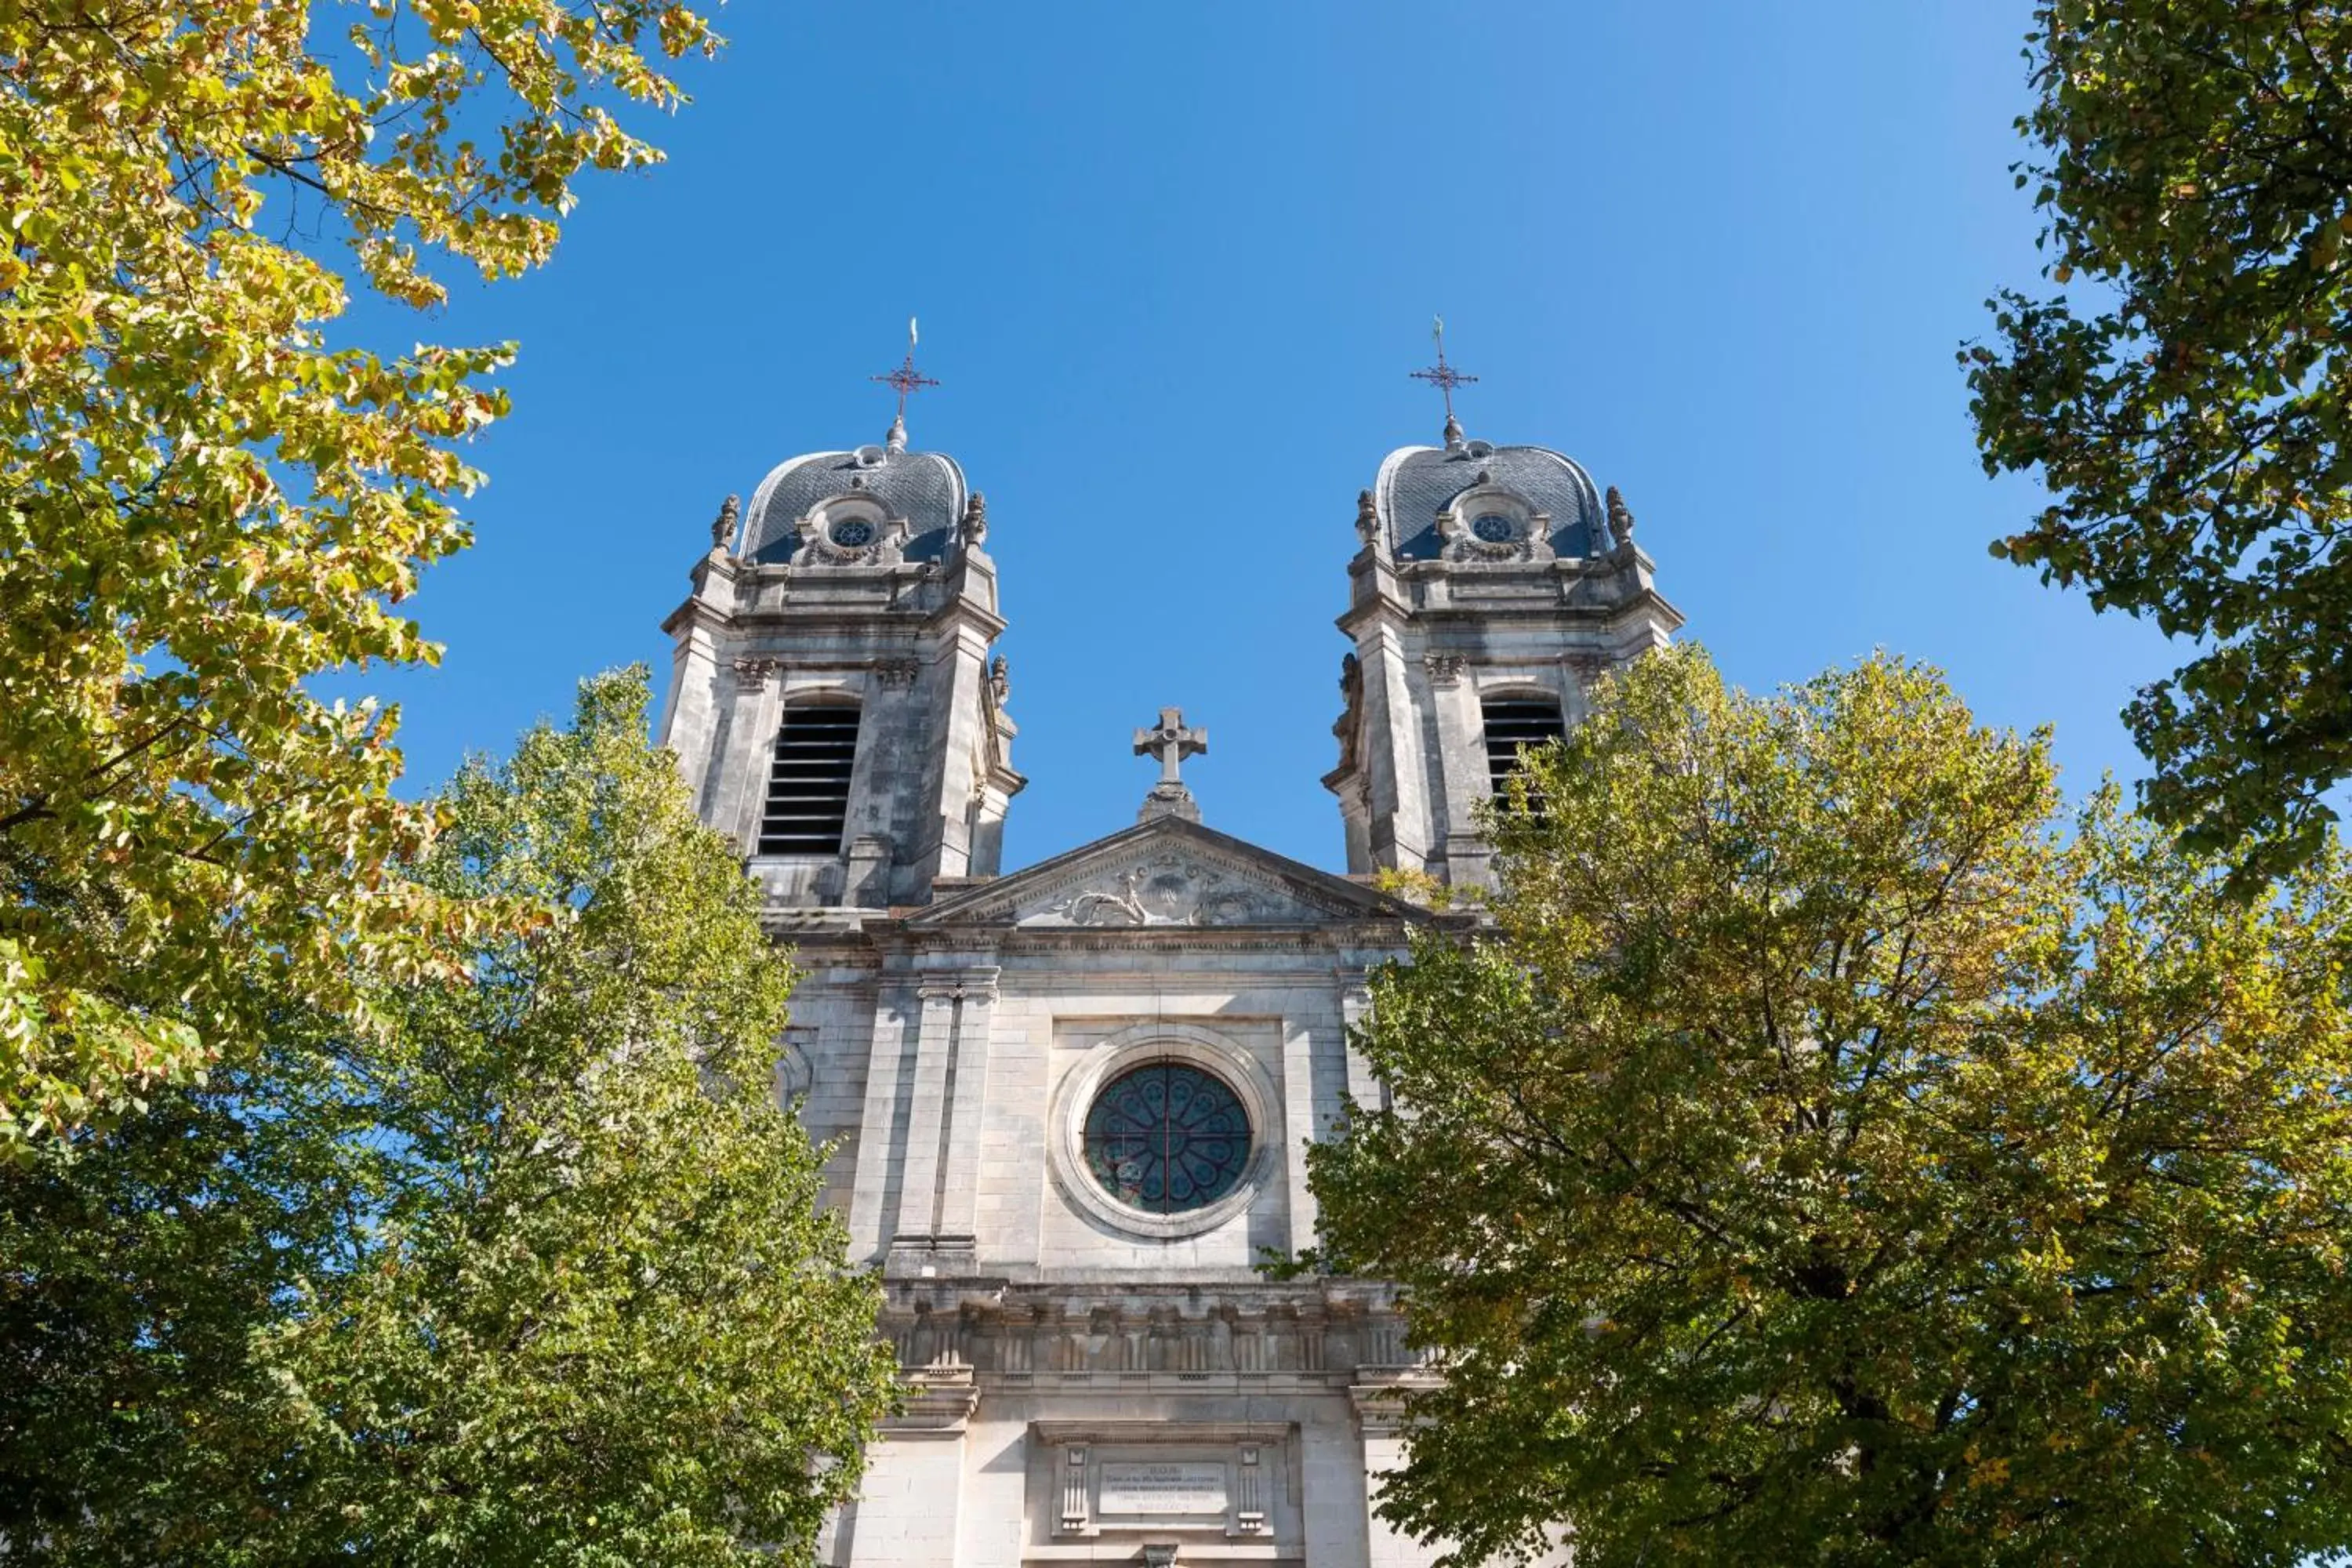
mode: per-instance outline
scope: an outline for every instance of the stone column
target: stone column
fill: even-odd
[[[1483,885],[1487,852],[1483,839],[1475,828],[1474,807],[1488,794],[1482,718],[1474,680],[1468,678],[1465,658],[1454,654],[1432,654],[1424,658],[1437,732],[1436,758],[1445,806],[1444,875],[1449,885]]]
[[[958,987],[951,979],[929,978],[919,988],[919,1022],[898,1205],[892,1242],[894,1255],[904,1247],[929,1251],[936,1228]]]
[[[1346,1083],[1348,1095],[1359,1104],[1386,1108],[1388,1101],[1386,1089],[1364,1056],[1353,1046],[1352,1034],[1366,1021],[1371,1007],[1371,996],[1363,970],[1343,971],[1340,976],[1340,1002],[1345,1047]]]
[[[1445,1549],[1444,1542],[1423,1544],[1385,1521],[1377,1512],[1383,1476],[1403,1467],[1405,1460],[1403,1394],[1412,1387],[1426,1386],[1433,1381],[1426,1373],[1406,1372],[1349,1388],[1362,1437],[1368,1543],[1367,1568],[1425,1568]]]
[[[1284,1125],[1283,1170],[1286,1189],[1289,1243],[1294,1253],[1314,1245],[1318,1208],[1307,1184],[1304,1144],[1318,1133],[1314,1105],[1313,1036],[1304,1022],[1287,1016],[1282,1020],[1282,1038]]]
[[[868,1449],[867,1468],[856,1504],[836,1536],[847,1540],[849,1568],[953,1568],[958,1562],[967,1429],[979,1397],[968,1367],[911,1373],[907,1377],[905,1412],[885,1422],[881,1439]]]
[[[1422,757],[1420,718],[1414,698],[1414,674],[1407,670],[1404,651],[1393,628],[1376,626],[1367,631],[1359,646],[1363,672],[1364,724],[1360,764],[1370,784],[1368,847],[1375,866],[1423,870],[1431,852],[1432,818]]]
[[[964,1252],[975,1248],[977,1204],[982,1158],[983,1119],[999,971],[988,967],[969,972],[961,984],[957,1006],[950,1119],[945,1136],[947,1161],[942,1203],[937,1224],[939,1245]]]
[[[919,1005],[906,975],[887,979],[877,999],[874,1029],[868,1060],[849,1221],[853,1256],[862,1259],[877,1259],[885,1252],[897,1215],[890,1202],[893,1177],[902,1166],[901,1130],[898,1124],[898,1097]]]
[[[782,661],[772,658],[745,658],[733,660],[721,728],[724,741],[713,755],[707,820],[717,829],[734,837],[746,854],[755,854],[767,786],[771,753],[782,718]]]
[[[714,551],[695,567],[693,594],[663,627],[675,637],[673,670],[664,706],[659,742],[677,755],[681,775],[694,793],[696,808],[709,816],[708,775],[719,744],[725,688],[721,626],[736,595],[734,563],[722,549]]]

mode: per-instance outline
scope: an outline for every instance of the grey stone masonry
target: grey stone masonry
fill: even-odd
[[[986,512],[978,494],[962,499],[961,470],[937,456],[871,447],[786,463],[762,486],[745,530],[761,529],[757,557],[740,555],[725,537],[694,567],[692,594],[663,625],[674,638],[673,671],[662,739],[677,754],[704,819],[737,838],[775,905],[881,909],[927,902],[937,881],[996,873],[1006,804],[1025,783],[1009,761],[1014,726],[1004,711],[1009,679],[989,648],[1001,631],[994,564],[982,547]],[[812,702],[856,707],[858,717],[839,843],[828,851],[759,852],[778,736],[791,705]],[[950,528],[933,516],[895,516],[890,476],[901,466],[952,474],[961,518]],[[947,480],[897,486],[939,509]],[[777,514],[784,497],[802,510],[787,520]]]
[[[826,1568],[1029,1568],[1108,1563],[1217,1568],[1425,1568],[1444,1544],[1406,1537],[1378,1515],[1382,1479],[1408,1458],[1412,1394],[1437,1375],[1409,1345],[1407,1303],[1380,1281],[1270,1275],[1262,1265],[1318,1238],[1306,1151],[1388,1093],[1359,1046],[1379,972],[1427,933],[1469,941],[1481,916],[1426,908],[1380,889],[1376,872],[1401,868],[1463,886],[1488,876],[1475,813],[1526,742],[1581,717],[1585,681],[1666,641],[1682,618],[1657,593],[1624,502],[1557,452],[1463,439],[1392,454],[1359,505],[1339,766],[1323,782],[1341,797],[1349,876],[1307,866],[1205,826],[1180,769],[1209,739],[1171,707],[1133,739],[1160,771],[1134,826],[1003,875],[1000,835],[1016,773],[986,508],[950,458],[906,451],[898,429],[883,445],[793,459],[719,514],[687,600],[667,621],[676,651],[664,732],[706,821],[735,837],[767,894],[762,922],[800,973],[776,1083],[829,1152],[824,1194],[847,1228],[851,1263],[876,1272],[906,1398],[869,1452],[859,1495],[819,1538]]]
[[[1337,622],[1355,645],[1342,663],[1339,764],[1322,781],[1341,801],[1349,871],[1360,875],[1389,869],[1424,873],[1447,885],[1487,886],[1489,851],[1475,826],[1475,806],[1491,793],[1482,705],[1490,700],[1551,702],[1567,724],[1580,718],[1591,680],[1666,642],[1684,618],[1654,588],[1653,562],[1633,541],[1631,514],[1619,500],[1607,507],[1580,466],[1548,448],[1466,442],[1394,452],[1360,501],[1349,606]]]

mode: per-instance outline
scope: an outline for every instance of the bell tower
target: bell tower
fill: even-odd
[[[1350,874],[1395,869],[1423,873],[1448,886],[1487,886],[1489,849],[1475,827],[1475,810],[1516,764],[1520,747],[1558,735],[1583,716],[1585,687],[1599,674],[1666,643],[1684,618],[1654,588],[1654,563],[1635,542],[1633,516],[1613,487],[1603,496],[1580,465],[1548,447],[1467,439],[1450,403],[1453,389],[1474,379],[1445,363],[1441,328],[1438,365],[1419,374],[1447,396],[1443,445],[1394,450],[1358,501],[1349,610],[1337,622],[1354,646],[1342,661],[1339,765],[1323,781],[1340,798]]]
[[[882,445],[795,457],[769,472],[744,510],[730,495],[712,525],[710,551],[694,566],[692,593],[664,624],[676,647],[662,741],[676,752],[704,821],[736,838],[775,907],[882,909],[928,903],[941,885],[996,875],[1006,805],[1025,781],[1011,767],[1006,661],[989,651],[1002,630],[985,504],[952,458],[907,448],[905,396],[930,382],[914,373],[911,348],[906,364],[884,379],[899,391],[899,412]]]

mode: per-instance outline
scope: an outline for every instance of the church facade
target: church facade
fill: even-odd
[[[1470,928],[1375,887],[1383,868],[1469,887],[1488,875],[1473,814],[1527,743],[1576,722],[1593,677],[1664,642],[1678,626],[1622,503],[1558,451],[1465,439],[1449,413],[1444,444],[1392,452],[1356,504],[1336,767],[1325,778],[1344,819],[1348,875],[1329,874],[1202,825],[1180,768],[1207,740],[1170,709],[1135,736],[1161,769],[1130,828],[1009,873],[999,864],[1003,820],[1020,788],[986,505],[952,458],[908,448],[902,416],[882,445],[793,458],[722,510],[688,598],[665,625],[676,645],[665,731],[708,823],[736,838],[766,895],[766,922],[803,973],[778,1075],[816,1138],[838,1142],[827,1181],[859,1260],[880,1269],[908,1398],[873,1451],[861,1497],[827,1532],[823,1561],[846,1568],[1007,1568],[1071,1563],[1402,1566],[1433,1556],[1373,1513],[1381,1473],[1401,1462],[1400,1395],[1420,1379],[1391,1289],[1370,1279],[1265,1278],[1260,1257],[1311,1246],[1317,1221],[1300,1151],[1382,1089],[1349,1045],[1373,966],[1402,953],[1414,927]]]

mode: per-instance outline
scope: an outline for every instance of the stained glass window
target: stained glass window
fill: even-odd
[[[1126,1072],[1103,1088],[1087,1113],[1084,1134],[1085,1155],[1094,1177],[1119,1202],[1151,1214],[1169,1215],[1202,1208],[1229,1194],[1241,1180],[1250,1151],[1251,1131],[1246,1112],[1231,1088],[1212,1074],[1181,1061],[1167,1059]]]

